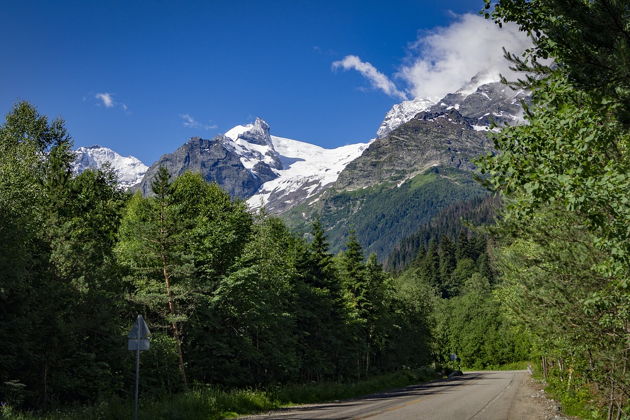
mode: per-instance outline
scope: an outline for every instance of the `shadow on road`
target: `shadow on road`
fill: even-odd
[[[405,397],[419,397],[436,394],[443,394],[453,392],[459,387],[478,379],[489,380],[498,378],[491,378],[483,372],[475,372],[448,379],[440,379],[417,385],[413,385],[398,389],[371,394],[349,400],[290,407],[278,410],[274,412],[276,416],[267,418],[274,418],[277,416],[287,420],[294,419],[289,413],[295,413],[296,419],[306,419],[299,413],[310,412],[317,412],[321,411],[332,412],[339,408],[348,409],[364,404],[368,401],[379,401],[405,399]],[[340,420],[353,417],[342,417],[329,417]],[[250,418],[256,418],[258,417],[254,416]]]

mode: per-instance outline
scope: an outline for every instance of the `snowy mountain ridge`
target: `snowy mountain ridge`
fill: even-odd
[[[438,98],[418,98],[411,100],[407,100],[392,106],[385,116],[383,121],[376,132],[377,138],[382,138],[388,135],[392,131],[401,125],[410,120],[417,114],[428,109],[437,102]]]
[[[332,149],[326,149],[312,144],[290,139],[275,136],[271,136],[274,148],[279,155],[283,168],[277,171],[278,177],[263,184],[257,192],[246,201],[251,208],[259,208],[264,206],[269,211],[273,213],[279,213],[314,196],[336,181],[342,170],[352,161],[361,155],[370,143],[356,143]]]
[[[310,143],[272,135],[269,124],[259,117],[249,124],[239,125],[211,139],[193,137],[173,152],[164,154],[149,168],[134,157],[124,157],[107,148],[96,146],[77,149],[74,172],[79,173],[87,168],[99,168],[108,162],[118,175],[121,187],[139,189],[144,195],[151,195],[151,181],[160,166],[166,167],[174,178],[187,171],[199,172],[209,182],[216,182],[234,197],[244,199],[253,210],[264,206],[269,212],[278,214],[310,199],[309,205],[316,202],[322,192],[341,178],[346,179],[345,173],[358,165],[355,161],[367,150],[388,142],[395,142],[400,133],[390,136],[393,131],[403,127],[417,116],[427,121],[445,119],[451,122],[456,120],[474,131],[487,131],[495,124],[519,124],[523,122],[522,101],[528,102],[528,92],[513,90],[498,82],[498,76],[490,74],[479,74],[458,90],[441,98],[419,98],[394,105],[378,129],[377,138],[364,143],[352,144],[332,149],[327,149]],[[378,155],[371,154],[371,160],[380,161]],[[417,160],[407,163],[415,168]],[[444,126],[435,132],[448,131]]]
[[[273,213],[281,212],[317,194],[336,181],[339,174],[347,164],[358,157],[368,147],[369,143],[359,143],[328,149],[305,142],[271,135],[269,125],[262,118],[257,118],[252,124],[238,125],[229,130],[222,136],[215,137],[211,142],[223,148],[240,161],[239,166],[244,170],[251,173],[260,185],[253,195],[247,197],[247,204],[254,209],[265,206],[267,210]],[[75,151],[76,157],[73,168],[73,174],[79,174],[87,169],[99,169],[108,163],[118,176],[120,186],[125,189],[136,187],[140,184],[149,168],[133,156],[125,157],[108,148],[99,146],[80,147]],[[205,140],[194,138],[187,143],[195,144]],[[174,174],[179,172],[170,168]]]
[[[132,156],[122,156],[111,149],[97,145],[86,147],[80,147],[74,151],[76,157],[73,163],[73,173],[77,175],[88,169],[101,169],[108,163],[118,177],[119,184],[122,188],[127,189],[136,185],[142,180],[148,168],[145,164],[138,159]]]
[[[224,134],[224,138],[232,141],[224,141],[225,146],[238,155],[243,165],[258,176],[257,168],[264,164],[268,165],[276,176],[262,185],[255,194],[246,201],[252,209],[264,207],[272,213],[278,213],[315,195],[336,181],[337,177],[347,164],[358,157],[370,143],[358,143],[331,149],[300,141],[271,135],[269,124],[257,117],[253,124],[235,126]]]
[[[489,72],[481,72],[453,93],[449,93],[443,98],[417,98],[396,104],[387,112],[377,131],[377,139],[383,138],[403,124],[409,121],[418,113],[426,111],[436,112],[451,109],[460,110],[466,103],[479,122],[476,126],[478,131],[488,131],[492,119],[498,123],[503,122],[519,124],[523,122],[522,113],[520,109],[519,101],[526,98],[527,94],[522,91],[513,91],[508,87],[500,83],[500,75]],[[485,112],[482,119],[476,115],[482,108]],[[516,105],[513,110],[509,105]],[[505,105],[509,102],[508,109]]]

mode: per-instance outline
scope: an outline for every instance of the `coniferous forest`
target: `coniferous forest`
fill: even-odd
[[[625,0],[486,0],[485,16],[499,24],[516,24],[531,36],[534,46],[522,56],[505,55],[525,76],[509,86],[532,92],[532,104],[524,104],[526,124],[502,127],[491,135],[497,152],[479,159],[480,181],[492,194],[450,206],[393,248],[384,268],[374,255],[366,255],[351,228],[342,252],[332,254],[326,233],[317,220],[304,237],[291,232],[280,219],[261,212],[251,213],[245,204],[191,172],[174,179],[162,167],[146,197],[121,190],[109,169],[72,174],[72,140],[61,120],[50,120],[27,102],[16,103],[0,127],[0,398],[3,414],[16,411],[42,413],[77,405],[88,406],[115,399],[131,401],[134,358],[126,348],[127,334],[138,313],[143,315],[152,330],[151,350],[142,354],[143,396],[158,399],[212,387],[223,389],[275,389],[288,384],[355,383],[378,375],[424,368],[440,375],[454,352],[464,368],[492,368],[529,360],[565,408],[582,417],[616,419],[630,417],[630,347],[630,8]]]

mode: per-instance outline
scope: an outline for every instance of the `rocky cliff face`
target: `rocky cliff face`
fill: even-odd
[[[445,96],[442,100],[430,107],[429,111],[435,113],[444,112],[451,109],[457,110],[463,117],[467,118],[471,125],[478,130],[488,130],[493,123],[500,126],[507,124],[512,125],[524,123],[521,101],[529,102],[529,94],[522,90],[515,91],[499,82],[494,82],[481,85],[471,93],[458,92]]]
[[[207,182],[215,182],[234,197],[245,199],[250,197],[266,182],[278,177],[278,170],[282,168],[280,156],[273,147],[268,124],[258,117],[253,124],[236,126],[225,134],[209,140],[196,137],[192,138],[173,153],[165,154],[149,168],[138,189],[145,195],[151,195],[151,182],[160,166],[165,166],[173,178],[177,177],[187,171],[199,172]]]
[[[360,157],[350,163],[340,175],[333,187],[338,190],[354,190],[385,182],[401,183],[433,167],[449,167],[469,171],[474,169],[473,159],[483,153],[491,150],[491,143],[482,131],[475,130],[472,124],[473,120],[463,117],[456,109],[452,108],[447,110],[434,112],[429,111],[421,112],[383,138],[375,140]]]
[[[233,148],[226,146],[232,140],[224,136],[218,136],[210,140],[197,137],[192,138],[174,152],[164,155],[150,167],[141,183],[139,188],[143,195],[152,195],[151,182],[157,173],[159,167],[164,166],[174,179],[187,171],[199,172],[207,182],[215,182],[234,197],[245,198],[250,196],[265,182],[242,164],[240,155],[234,152]]]

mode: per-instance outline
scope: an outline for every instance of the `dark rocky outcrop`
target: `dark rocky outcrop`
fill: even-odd
[[[482,84],[474,92],[467,94],[461,93],[454,93],[446,95],[443,99],[429,109],[430,112],[443,112],[451,109],[455,109],[463,116],[469,119],[472,125],[483,126],[487,126],[493,123],[500,125],[509,124],[511,125],[521,123],[523,111],[521,105],[521,101],[529,102],[530,100],[528,93],[522,90],[516,91],[505,85],[499,82]]]
[[[215,182],[231,195],[240,198],[247,198],[254,194],[265,180],[255,175],[243,166],[239,155],[224,145],[230,140],[222,136],[218,136],[210,140],[194,137],[180,147],[175,152],[164,155],[150,167],[140,185],[139,189],[143,195],[151,195],[151,182],[160,166],[165,166],[174,179],[187,171],[199,172],[207,182]]]

